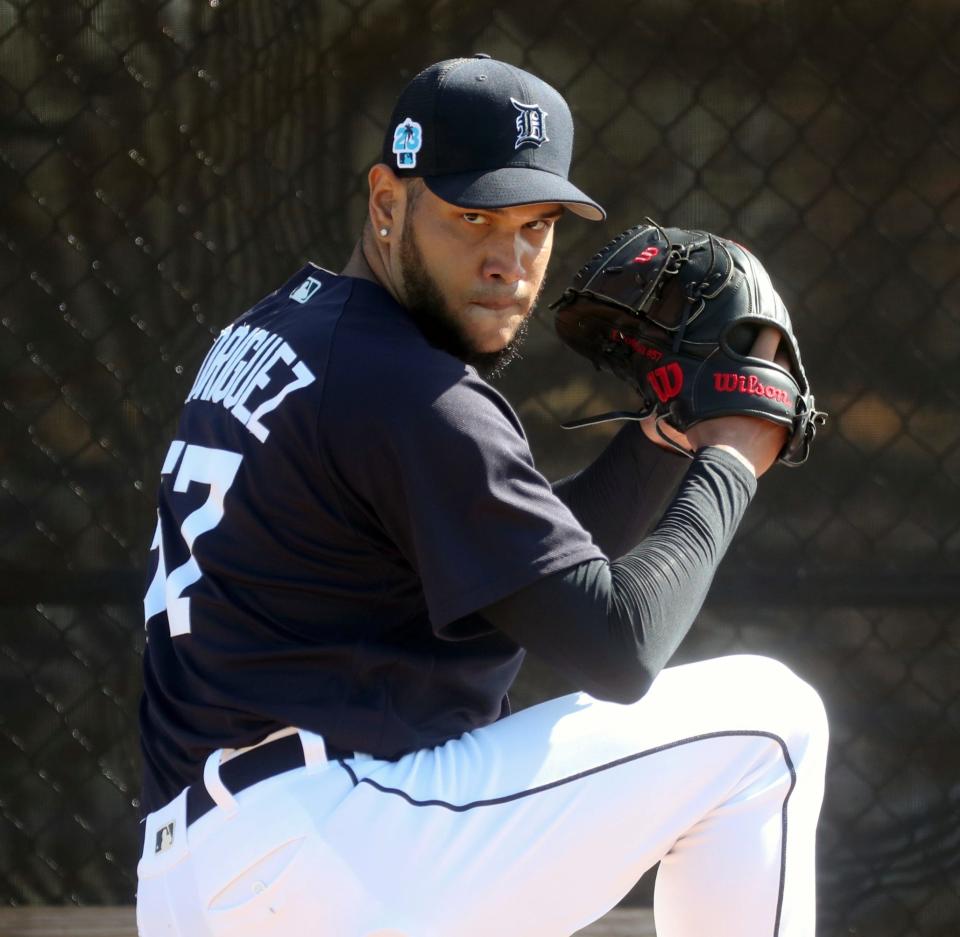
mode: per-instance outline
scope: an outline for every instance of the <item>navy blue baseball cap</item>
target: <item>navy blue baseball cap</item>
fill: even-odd
[[[400,178],[421,177],[433,193],[449,203],[467,208],[490,209],[537,203],[560,203],[573,212],[592,221],[606,217],[603,208],[568,180],[573,144],[573,123],[569,108],[560,93],[536,76],[480,53],[474,57],[447,60],[431,65],[411,80],[398,98],[384,141],[382,159]]]

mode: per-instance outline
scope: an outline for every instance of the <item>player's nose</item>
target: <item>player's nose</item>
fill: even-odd
[[[488,240],[486,253],[484,258],[483,273],[485,278],[509,284],[513,284],[524,279],[527,274],[523,245],[518,237],[505,234]]]

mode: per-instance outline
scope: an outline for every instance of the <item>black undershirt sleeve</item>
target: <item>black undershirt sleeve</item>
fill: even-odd
[[[598,458],[581,471],[553,484],[553,491],[571,510],[579,522],[591,535],[594,541],[608,557],[619,557],[639,543],[662,513],[690,465],[689,458],[651,443],[636,422],[629,422],[621,429]]]
[[[737,458],[720,449],[706,448],[697,453],[655,530],[613,562],[592,559],[546,577],[480,611],[485,619],[570,679],[574,685],[600,699],[631,703],[642,696],[676,650],[702,606],[715,572],[756,489],[756,478]],[[627,480],[611,483],[605,494],[615,500],[606,507],[613,513],[625,489],[636,490]],[[613,542],[626,535],[630,525],[624,522],[620,530],[605,528],[601,535]],[[602,510],[600,495],[585,508],[586,514]],[[644,524],[643,510],[631,523]]]

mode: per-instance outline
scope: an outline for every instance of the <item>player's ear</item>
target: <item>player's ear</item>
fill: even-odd
[[[374,231],[379,232],[384,231],[391,232],[399,219],[404,198],[404,187],[402,182],[388,165],[379,162],[371,168],[368,175],[369,193],[369,218]]]

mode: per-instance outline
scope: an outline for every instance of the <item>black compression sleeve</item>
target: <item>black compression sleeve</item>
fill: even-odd
[[[649,441],[635,421],[623,427],[597,459],[583,470],[551,485],[554,492],[571,510],[579,522],[591,535],[594,541],[608,557],[618,557],[637,544],[660,516],[691,462],[686,457],[666,450]]]
[[[480,612],[489,622],[572,680],[576,686],[601,699],[629,702],[641,697],[682,641],[702,605],[716,569],[757,487],[754,476],[738,459],[723,450],[710,448],[699,451],[659,524],[649,536],[614,563],[594,559],[544,578]]]

